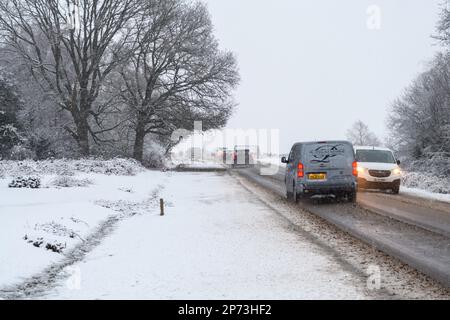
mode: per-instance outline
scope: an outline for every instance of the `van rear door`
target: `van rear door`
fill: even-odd
[[[350,181],[353,177],[353,163],[355,160],[353,146],[348,142],[320,142],[318,143],[309,143],[304,146],[303,157],[305,172],[305,178],[312,181],[317,180],[317,181],[340,182],[344,180]]]

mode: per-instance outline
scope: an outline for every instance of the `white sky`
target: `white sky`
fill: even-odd
[[[425,66],[427,62],[439,48],[431,37],[434,33],[441,0],[307,0],[205,0],[208,4],[221,46],[236,53],[243,81],[235,95],[239,105],[229,124],[229,128],[261,128],[281,130],[281,151],[286,152],[295,141],[345,138],[347,129],[358,119],[364,120],[376,134],[382,137],[386,135],[386,116],[390,104]],[[368,15],[366,11],[370,5],[377,5],[381,10],[381,30],[370,30],[367,26]]]

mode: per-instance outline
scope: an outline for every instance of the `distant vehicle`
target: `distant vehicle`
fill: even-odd
[[[259,152],[259,148],[256,146],[235,146],[233,154],[233,162],[232,166],[234,167],[243,166],[252,166],[256,164],[256,159],[258,158]]]
[[[222,161],[225,165],[226,163],[227,159],[227,155],[228,151],[227,148],[223,147],[218,149],[217,148],[216,157],[217,159]]]
[[[401,181],[401,176],[400,161],[396,159],[392,151],[386,148],[370,147],[359,147],[355,147],[356,159],[358,163],[358,185],[360,188],[371,189],[376,189],[391,190],[395,194],[399,193]]]
[[[351,202],[356,202],[357,190],[357,165],[353,147],[351,143],[347,141],[327,141],[325,142],[315,142],[297,143],[292,148],[288,158],[282,157],[282,163],[287,163],[285,179],[287,197],[297,202],[303,198],[318,195],[333,195],[337,197],[345,197]]]

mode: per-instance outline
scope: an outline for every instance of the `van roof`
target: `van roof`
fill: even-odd
[[[322,143],[324,144],[337,143],[341,143],[350,144],[351,146],[351,142],[342,140],[330,140],[328,141],[317,141],[301,142],[295,143],[294,147],[295,146],[300,145],[314,144],[318,144]]]
[[[356,146],[354,147],[355,151],[358,150],[367,150],[384,151],[388,151],[392,152],[393,151],[388,148],[381,147],[367,146]]]

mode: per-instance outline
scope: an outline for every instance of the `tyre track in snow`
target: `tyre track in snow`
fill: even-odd
[[[105,238],[111,234],[119,223],[124,220],[140,214],[147,214],[154,207],[155,209],[159,205],[158,196],[164,188],[163,184],[159,186],[151,192],[151,196],[147,199],[141,202],[109,201],[98,201],[96,204],[115,211],[119,213],[110,216],[103,222],[82,242],[66,253],[61,261],[51,265],[40,273],[26,279],[20,283],[0,289],[0,299],[11,300],[31,299],[42,297],[57,285],[71,276],[66,269],[83,260],[87,254],[100,245]]]

